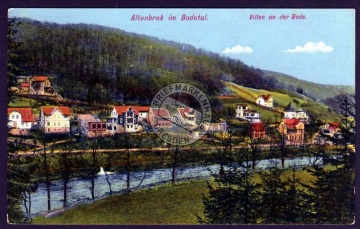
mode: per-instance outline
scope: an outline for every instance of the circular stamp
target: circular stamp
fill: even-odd
[[[173,83],[159,90],[151,102],[149,114],[149,121],[155,132],[159,137],[167,143],[174,145],[188,145],[193,143],[202,137],[206,132],[206,126],[210,125],[212,117],[211,105],[209,99],[201,90],[194,86],[186,83]]]

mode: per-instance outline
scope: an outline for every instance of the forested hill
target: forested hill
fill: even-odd
[[[22,75],[43,74],[54,74],[53,80],[63,97],[98,103],[110,102],[137,103],[148,104],[159,88],[175,82],[185,82],[194,84],[211,95],[220,94],[223,86],[221,79],[230,79],[235,82],[249,87],[269,89],[274,87],[274,81],[265,79],[261,70],[250,67],[238,60],[234,60],[220,55],[195,48],[189,45],[160,40],[156,38],[129,33],[121,30],[101,26],[82,24],[69,24],[63,25],[16,18],[9,21],[16,31],[15,39],[20,45],[14,50],[10,50],[19,55],[18,65],[23,70]]]
[[[64,98],[86,101],[90,103],[128,103],[148,104],[159,89],[171,83],[180,82],[185,82],[193,84],[212,96],[213,105],[217,105],[216,95],[222,93],[223,87],[222,80],[230,81],[243,86],[259,89],[270,90],[274,88],[285,88],[296,91],[297,88],[292,88],[285,82],[292,81],[295,87],[297,78],[271,77],[266,71],[248,66],[241,61],[221,56],[219,54],[196,48],[190,45],[161,40],[155,37],[136,34],[117,29],[97,25],[79,24],[61,24],[42,22],[21,18],[10,18],[9,24],[15,32],[14,41],[18,43],[10,52],[17,54],[16,64],[22,70],[21,75],[31,75],[40,74],[51,75],[58,91]],[[312,94],[312,88],[305,87],[301,88],[308,95],[314,98],[321,97],[327,89],[320,86],[315,90],[323,92],[319,94]],[[331,88],[330,93],[336,91]]]

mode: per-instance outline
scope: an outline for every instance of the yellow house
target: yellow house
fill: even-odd
[[[45,133],[69,133],[70,131],[70,126],[71,112],[69,107],[65,106],[42,106],[41,108],[40,119],[39,123],[41,128],[43,129]]]

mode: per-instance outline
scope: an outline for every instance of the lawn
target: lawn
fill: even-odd
[[[202,193],[207,193],[207,188],[206,181],[202,180],[203,181],[184,182],[173,185],[168,184],[150,189],[139,190],[128,194],[116,195],[92,203],[68,210],[61,216],[51,218],[39,217],[34,220],[34,224],[197,224],[196,214],[202,215]]]

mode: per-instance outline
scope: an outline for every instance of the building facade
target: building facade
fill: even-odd
[[[65,106],[42,106],[40,109],[40,115],[39,124],[40,128],[44,130],[45,133],[69,133],[70,131],[70,126],[71,112],[69,107]]]

